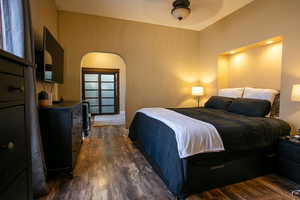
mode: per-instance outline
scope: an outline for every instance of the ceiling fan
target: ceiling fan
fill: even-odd
[[[190,5],[190,1],[188,0],[175,0],[173,3],[173,9],[171,10],[171,14],[177,19],[180,21],[184,19],[189,16],[189,15],[191,12]]]

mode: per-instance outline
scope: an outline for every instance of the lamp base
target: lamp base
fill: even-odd
[[[197,102],[197,108],[200,108],[200,96],[196,96]]]

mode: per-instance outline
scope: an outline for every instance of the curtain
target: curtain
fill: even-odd
[[[15,55],[19,57],[24,58],[25,57],[24,52],[24,22],[23,20],[24,12],[22,4],[22,0],[1,0],[1,11],[2,17],[1,15],[2,36],[3,40],[2,49]]]
[[[25,112],[27,129],[28,133],[31,133],[31,148],[32,170],[32,176],[33,194],[35,198],[39,197],[48,193],[48,188],[46,182],[44,157],[41,139],[37,107],[35,87],[36,81],[35,76],[36,72],[35,67],[34,43],[32,31],[31,18],[29,0],[23,0],[23,7],[25,27],[25,34],[24,42],[25,46],[24,51],[25,60],[31,65],[26,67],[24,72],[25,74],[26,99]]]

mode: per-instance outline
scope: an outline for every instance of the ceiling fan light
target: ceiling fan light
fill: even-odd
[[[190,12],[191,12],[190,8],[180,7],[175,8],[177,7],[173,8],[171,12],[173,16],[177,19],[181,21],[182,20],[189,16]]]

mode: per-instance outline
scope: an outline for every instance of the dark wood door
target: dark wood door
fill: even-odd
[[[83,100],[86,100],[90,102],[91,109],[91,113],[95,115],[119,114],[119,69],[109,69],[87,68],[82,68],[82,96]]]

